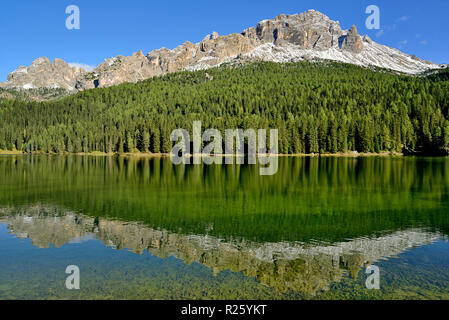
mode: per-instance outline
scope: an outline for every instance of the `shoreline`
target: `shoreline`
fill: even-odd
[[[123,157],[146,158],[170,158],[170,153],[145,153],[141,152],[125,153],[108,153],[100,152],[78,153],[70,153],[66,152],[62,153],[49,153],[39,152],[27,153],[19,151],[0,150],[0,156],[24,155],[37,156],[41,155],[60,156],[60,155],[67,156],[75,155],[76,156],[111,157]],[[264,156],[277,157],[312,157],[310,158],[319,157],[344,157],[348,158],[371,157],[398,157],[421,156],[419,155],[408,155],[398,152],[363,153],[352,152],[343,153],[305,154],[268,154]],[[219,157],[237,157],[241,155],[220,154],[215,156]],[[203,158],[210,155],[200,154],[201,158]],[[421,155],[425,157],[435,157],[430,155]],[[188,157],[194,157],[191,153]]]
[[[335,153],[325,153],[321,154],[317,153],[307,154],[302,153],[296,154],[260,154],[259,157],[264,156],[284,158],[291,157],[308,157],[312,158],[316,157],[353,158],[382,157],[426,157],[430,158],[437,157],[449,157],[449,149],[447,154],[405,154],[401,152],[397,152],[383,151],[379,153],[368,152],[366,153],[360,153],[355,151]],[[96,151],[87,153],[71,153],[67,152],[59,153],[50,152],[52,153],[39,152],[27,153],[15,150],[0,150],[0,156],[27,156],[37,156],[41,155],[56,156],[80,156],[103,157],[123,157],[146,158],[169,158],[171,153],[132,152],[118,153],[108,153]],[[241,157],[245,155],[229,154],[222,154],[218,155],[212,155],[216,157]],[[205,154],[200,154],[201,159],[202,158],[210,156]],[[186,157],[193,157],[193,154],[187,154]]]

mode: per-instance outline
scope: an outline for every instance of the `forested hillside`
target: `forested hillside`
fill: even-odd
[[[395,151],[404,152],[441,152],[449,147],[449,83],[446,71],[426,77],[413,77],[396,75],[382,70],[376,71],[339,63],[316,63],[302,62],[292,64],[258,63],[241,66],[226,65],[205,71],[175,73],[136,84],[125,84],[114,87],[90,90],[54,101],[46,102],[27,102],[15,100],[0,100],[0,150],[20,150],[26,152],[135,152],[169,152],[171,148],[170,133],[177,128],[184,128],[191,131],[193,121],[201,120],[204,128],[230,129],[234,128],[279,129],[279,147],[281,153],[332,153],[352,151],[365,152]]]
[[[46,101],[58,98],[69,95],[69,92],[63,89],[57,88],[59,89],[51,88],[43,88],[29,89],[25,90],[23,89],[19,90],[0,88],[0,100],[5,99],[16,99],[24,101]]]

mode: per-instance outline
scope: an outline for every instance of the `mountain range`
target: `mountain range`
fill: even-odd
[[[68,64],[62,60],[56,59],[52,62],[46,57],[37,58],[30,66],[21,66],[8,75],[8,81],[0,84],[0,88],[23,91],[33,89],[61,89],[71,94],[88,89],[113,86],[126,82],[135,82],[177,71],[187,70],[191,71],[207,69],[226,63],[244,63],[258,61],[287,62],[297,62],[305,60],[333,60],[361,66],[386,68],[396,72],[413,75],[445,67],[404,53],[396,49],[376,43],[367,36],[360,36],[355,25],[348,30],[343,30],[338,22],[315,10],[310,10],[301,14],[287,15],[282,14],[273,19],[259,22],[256,27],[249,28],[240,33],[221,36],[214,32],[195,44],[188,41],[172,50],[165,48],[152,51],[146,55],[141,51],[129,56],[118,56],[107,60],[90,72],[79,67]]]

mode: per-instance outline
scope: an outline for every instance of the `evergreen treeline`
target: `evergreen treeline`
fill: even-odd
[[[23,89],[19,90],[0,88],[0,101],[6,98],[10,99],[14,99],[28,101],[38,100],[39,101],[45,101],[50,100],[69,95],[70,94],[67,90],[60,88],[39,88],[23,90]]]
[[[169,152],[173,146],[169,136],[174,129],[183,128],[191,131],[193,121],[201,120],[204,128],[216,128],[222,130],[234,128],[279,129],[279,152],[284,153],[333,153],[350,151],[369,152],[391,151],[420,152],[436,152],[449,148],[449,84],[446,71],[426,77],[401,76],[380,70],[376,71],[339,63],[315,63],[303,62],[292,64],[258,63],[241,66],[224,65],[207,71],[185,72],[176,73],[134,84],[126,84],[109,88],[90,90],[51,102],[27,102],[15,100],[0,100],[0,150],[20,150],[26,152],[134,152]]]

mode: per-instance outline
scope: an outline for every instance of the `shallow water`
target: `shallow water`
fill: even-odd
[[[173,166],[168,159],[147,159],[65,156],[2,156],[0,163],[0,299],[339,299],[449,299],[449,158],[281,158],[276,176],[259,176],[257,166]],[[67,265],[79,266],[81,274],[81,290],[67,290],[65,286]],[[380,268],[380,291],[366,288],[366,268],[372,264]]]

